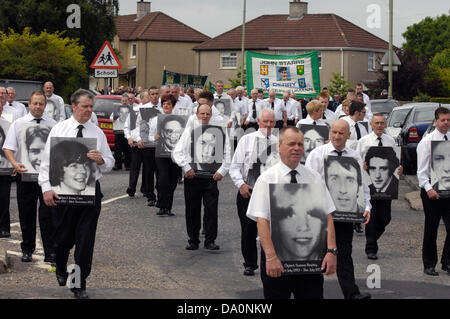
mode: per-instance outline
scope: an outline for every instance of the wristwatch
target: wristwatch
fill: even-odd
[[[337,248],[333,248],[335,249],[327,249],[327,253],[330,253],[336,256],[337,256],[338,252]]]

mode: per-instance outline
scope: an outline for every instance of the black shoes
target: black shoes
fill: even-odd
[[[425,268],[424,271],[425,274],[432,276],[437,276],[440,274],[432,267],[428,267],[430,268]]]
[[[367,253],[367,258],[371,260],[377,260],[378,258],[376,254],[374,253]]]
[[[154,200],[149,200],[148,199],[147,204],[149,207],[153,207],[156,206],[156,201]]]
[[[159,216],[175,216],[174,212],[173,214],[169,209],[160,209],[158,213],[156,214]]]
[[[66,272],[63,274],[59,274],[57,270],[55,273],[56,275],[57,281],[59,285],[60,287],[61,285],[61,287],[66,285],[68,277],[68,273]]]
[[[450,275],[450,267],[443,265],[442,268],[443,271],[447,272],[448,275]]]
[[[213,242],[209,243],[204,245],[205,249],[210,250],[219,250],[220,248],[221,247],[217,245]]]
[[[122,170],[122,168],[120,167],[114,166],[112,170],[117,171],[118,170]]]
[[[71,290],[74,294],[74,297],[77,299],[89,299],[89,296],[87,294],[85,289],[77,288],[71,288]]]
[[[131,190],[133,189],[127,188],[126,192],[129,196],[130,197],[134,197],[135,195],[135,191]]]
[[[350,299],[358,300],[371,299],[371,295],[367,293],[361,293],[363,294],[359,293],[361,294],[356,294],[350,297]]]
[[[245,269],[243,273],[246,276],[253,276],[255,275],[254,268],[252,267],[245,267]]]
[[[32,262],[32,254],[30,253],[23,253],[23,255],[21,259],[22,262]]]
[[[187,243],[189,244],[185,247],[187,251],[188,250],[196,250],[200,247],[199,246],[198,244],[191,243]]]
[[[6,231],[0,231],[0,238],[10,238],[11,236],[10,232]]]
[[[354,229],[356,233],[363,233],[363,231],[362,227],[360,223],[355,223],[354,225]]]
[[[51,254],[45,256],[44,261],[45,262],[51,263],[55,263],[56,261],[56,255],[55,253],[51,253]]]

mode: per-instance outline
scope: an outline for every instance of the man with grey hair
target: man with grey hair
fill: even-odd
[[[239,125],[242,128],[245,122],[245,120],[247,116],[247,111],[248,113],[247,107],[249,99],[244,95],[245,91],[244,87],[242,86],[237,86],[236,89],[236,98],[234,99],[235,109],[236,111],[240,113],[241,117],[241,119]]]
[[[299,115],[299,111],[301,108],[300,103],[291,97],[291,92],[290,90],[286,90],[283,94],[282,103],[283,103],[286,110],[287,122],[287,126],[295,126],[299,120],[299,119],[303,119],[302,118],[301,112]]]
[[[128,115],[132,110],[128,93],[123,93],[121,99],[121,103],[120,107],[111,114],[110,119],[119,123],[123,122],[122,129],[118,127],[114,129],[115,142],[114,146],[114,150],[115,166],[112,170],[121,170],[124,163],[126,170],[130,170],[131,160],[131,149],[125,136],[123,129],[126,119]]]
[[[58,95],[54,94],[54,87],[52,82],[49,81],[44,83],[43,90],[45,93],[46,99],[49,100],[53,101],[55,105],[55,107],[59,107],[59,113],[58,112],[54,112],[55,114],[59,114],[59,117],[60,118],[53,119],[58,122],[65,120],[66,118],[64,103],[64,101],[62,97]]]
[[[25,105],[19,102],[15,101],[16,97],[16,93],[14,88],[12,87],[8,87],[7,89],[6,87],[7,93],[7,102],[6,104],[14,110],[17,114],[18,118],[21,117],[25,116],[27,113],[27,109],[26,111]]]

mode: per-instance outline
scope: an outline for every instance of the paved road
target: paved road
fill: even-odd
[[[102,181],[102,190],[105,195],[102,213],[99,221],[92,274],[88,279],[88,292],[92,298],[132,298],[229,299],[262,299],[262,287],[258,271],[255,277],[242,276],[242,258],[240,252],[240,228],[235,206],[236,191],[229,177],[220,183],[219,220],[219,234],[216,243],[222,247],[219,251],[211,252],[201,248],[196,251],[186,251],[187,236],[185,231],[183,185],[178,185],[174,205],[175,217],[157,217],[155,208],[148,208],[142,195],[134,198],[123,197],[113,201],[107,201],[124,195],[128,178],[127,171],[109,173]],[[371,293],[373,297],[393,299],[402,298],[450,298],[450,277],[441,271],[437,278],[423,275],[421,263],[421,245],[423,229],[423,212],[411,211],[406,201],[402,198],[394,202],[392,221],[380,244],[378,265],[380,270],[381,288],[369,289],[366,284],[368,276],[367,267],[371,264],[364,254],[365,236],[357,235],[354,239],[354,258],[357,281],[362,291]],[[48,265],[38,260],[42,252],[37,252],[31,265],[20,262],[20,229],[18,225],[15,191],[13,186],[12,213],[12,239],[0,239],[2,245],[12,253],[17,252],[17,256],[12,257],[13,265],[12,272],[0,276],[0,298],[72,298],[72,294],[65,288],[58,287],[54,273],[48,272]],[[336,275],[325,278],[325,298],[342,298]],[[439,232],[439,252],[441,252],[445,229],[442,223]],[[413,190],[402,180],[400,184],[402,194]]]

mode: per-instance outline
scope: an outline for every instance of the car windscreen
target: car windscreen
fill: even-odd
[[[416,110],[414,115],[414,119],[413,123],[430,122],[434,120],[434,116],[435,110],[434,108],[425,108],[427,109],[422,109]]]
[[[394,123],[400,122],[399,123],[403,124],[407,115],[410,110],[411,109],[402,109],[400,110],[393,110],[390,116],[387,127],[390,127],[394,125]]]
[[[105,118],[109,119],[111,114],[115,110],[119,109],[119,108],[121,104],[119,100],[107,99],[103,99],[99,98],[101,99],[95,99],[94,102],[94,107],[93,111],[94,111],[98,118]]]
[[[397,106],[399,105],[392,101],[387,101],[385,102],[372,102],[371,105],[371,110],[373,114],[378,113],[390,113],[395,106]]]

